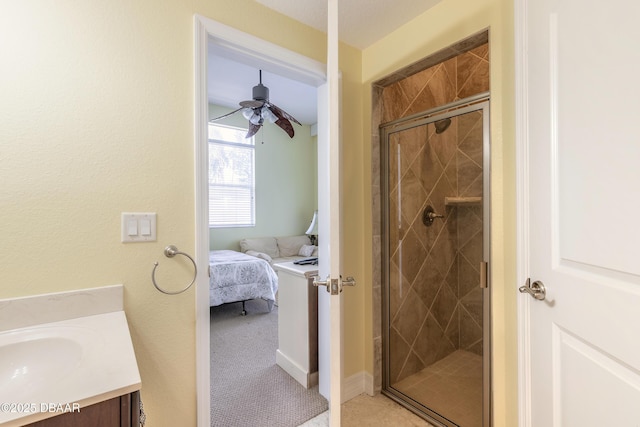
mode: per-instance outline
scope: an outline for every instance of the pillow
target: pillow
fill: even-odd
[[[240,240],[240,245],[241,251],[245,253],[250,250],[263,253],[273,258],[281,257],[280,256],[277,243],[275,237],[267,237],[263,238],[248,238]]]
[[[273,262],[272,261],[272,258],[268,255],[264,253],[251,250],[246,251],[248,252],[244,252],[248,255],[263,259],[269,263]]]
[[[315,252],[317,247],[313,245],[302,245],[298,253],[299,256],[308,257],[312,256],[314,252]]]
[[[310,245],[310,239],[305,235],[300,236],[280,237],[276,238],[278,248],[280,253],[280,257],[285,257],[296,256],[303,245]]]

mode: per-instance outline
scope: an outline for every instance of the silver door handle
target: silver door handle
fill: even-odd
[[[341,281],[343,287],[344,286],[355,286],[356,284],[356,282],[354,278],[350,276],[347,276],[346,279],[345,279]]]
[[[535,281],[531,284],[529,277],[524,286],[519,287],[519,292],[526,293],[530,295],[537,300],[544,300],[546,296],[546,289],[544,285],[541,281]]]
[[[332,295],[337,295],[342,292],[344,286],[355,286],[356,282],[354,278],[350,276],[343,280],[341,275],[338,279],[332,279],[328,275],[326,280],[318,280],[321,278],[318,276],[313,276],[313,285],[317,287],[322,286],[326,286],[328,292]]]

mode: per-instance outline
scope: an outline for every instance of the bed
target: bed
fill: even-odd
[[[246,314],[244,302],[253,299],[262,299],[267,302],[269,311],[272,310],[278,286],[277,275],[266,260],[230,250],[214,250],[209,253],[210,275],[210,306],[216,306],[228,303],[242,302],[242,315]]]

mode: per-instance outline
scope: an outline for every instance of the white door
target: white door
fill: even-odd
[[[338,68],[337,19],[337,0],[328,0],[328,30],[327,83],[319,88],[318,93],[318,221],[319,243],[319,277],[316,283],[324,281],[325,285],[318,288],[319,370],[319,391],[329,401],[330,419],[330,427],[339,427],[341,423],[341,408],[342,366],[343,362],[342,345],[342,286],[355,284],[351,278],[342,278],[341,253],[340,157],[340,78]]]
[[[329,84],[319,87],[318,96],[319,111],[318,116],[318,163],[320,167],[318,174],[318,236],[319,256],[318,275],[320,281],[338,278],[341,270],[340,259],[340,240],[339,159],[339,148],[335,147],[336,143],[331,141],[328,123]],[[340,426],[341,382],[342,378],[341,367],[342,363],[341,310],[342,294],[332,295],[326,286],[319,286],[318,291],[319,391],[329,402],[331,427]]]
[[[640,141],[637,123],[640,112],[640,50],[637,46],[640,35],[640,4],[624,0],[601,1],[563,0],[522,1],[518,2],[521,8],[524,61],[523,74],[523,142],[528,149],[528,197],[529,273],[532,281],[540,281],[546,288],[545,300],[537,300],[526,294],[520,295],[523,316],[525,350],[521,356],[528,385],[522,390],[527,397],[521,403],[525,425],[537,427],[556,426],[640,426],[640,175]]]

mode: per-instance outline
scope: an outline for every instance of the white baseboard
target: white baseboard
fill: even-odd
[[[366,392],[369,396],[373,396],[375,395],[374,384],[374,376],[365,371],[364,376],[364,386],[365,394]]]
[[[374,396],[374,382],[372,374],[363,371],[344,379],[342,386],[342,404],[364,393]],[[310,374],[277,349],[276,354],[276,363],[297,381],[306,388],[312,387],[318,383],[318,372]]]
[[[308,388],[313,385],[312,380],[309,373],[288,357],[284,354],[278,349],[276,352],[276,364],[279,366],[298,382],[306,388]]]
[[[342,387],[342,404],[364,393],[369,393],[369,387],[373,390],[373,377],[365,371],[363,371],[346,378],[345,377]],[[368,386],[370,382],[371,386]]]

